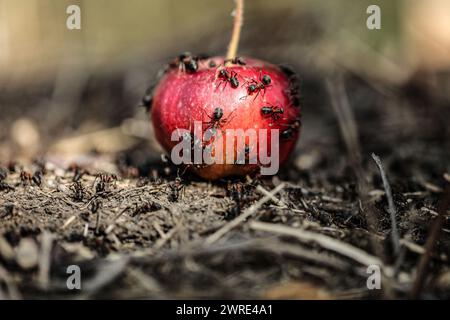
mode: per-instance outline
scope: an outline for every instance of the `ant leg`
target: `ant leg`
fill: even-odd
[[[268,86],[266,86],[261,90],[263,90],[262,95],[263,99],[265,97],[266,91],[266,87]]]
[[[259,95],[260,94],[260,90],[259,89],[256,95],[253,100],[257,100],[256,99]]]
[[[215,85],[215,90],[218,90],[220,87],[222,83],[222,81],[223,80],[219,79],[219,83]]]
[[[247,77],[243,77],[245,81],[242,85],[241,87],[245,86],[250,83],[254,83],[257,82],[253,79]]]
[[[224,91],[228,83],[228,80],[224,80],[224,85],[222,89],[222,93]]]
[[[235,109],[237,108],[233,109],[227,118],[227,122],[231,121],[236,115],[233,113],[237,110]]]

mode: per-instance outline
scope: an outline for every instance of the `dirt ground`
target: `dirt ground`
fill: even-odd
[[[450,182],[450,132],[448,124],[450,105],[448,94],[450,74],[418,74],[401,87],[386,86],[381,83],[369,82],[349,73],[344,75],[343,82],[358,130],[357,140],[362,159],[360,163],[340,130],[343,125],[333,110],[333,90],[327,90],[326,75],[302,75],[302,136],[295,153],[277,176],[240,178],[208,182],[185,173],[176,178],[183,170],[170,165],[143,138],[125,150],[107,153],[93,150],[69,162],[55,152],[47,152],[33,161],[2,161],[0,190],[0,297],[7,298],[262,298],[317,299],[406,298],[409,294],[431,225],[437,215],[438,202],[444,195],[445,184]],[[423,298],[450,298],[450,222],[447,210],[436,250],[432,255],[424,289],[420,292]],[[381,158],[392,192],[396,215],[396,233],[392,226],[385,189],[379,170],[371,156],[372,151]],[[385,272],[381,290],[367,290],[367,268],[370,263],[381,263]],[[82,272],[82,290],[68,290],[66,284],[68,265],[78,265]],[[110,91],[94,81],[84,94],[84,98]],[[393,234],[401,240],[398,253],[393,250]],[[266,195],[276,187],[277,194]]]

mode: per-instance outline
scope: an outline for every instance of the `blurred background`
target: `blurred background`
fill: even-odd
[[[225,53],[231,30],[234,2],[230,0],[127,0],[0,0],[0,160],[4,162],[12,160],[20,161],[43,156],[54,156],[63,162],[93,154],[113,155],[126,150],[148,150],[140,158],[157,155],[158,145],[153,141],[147,113],[138,106],[141,97],[160,69],[178,53],[185,51],[215,55]],[[238,53],[292,66],[300,73],[304,124],[299,150],[311,150],[319,144],[334,146],[337,127],[326,89],[325,80],[338,74],[343,74],[352,106],[359,124],[364,127],[363,144],[380,152],[390,152],[382,147],[387,137],[405,142],[415,139],[443,146],[448,134],[450,76],[450,0],[334,0],[247,0],[244,26]],[[81,7],[81,30],[67,30],[66,25],[66,8],[73,3]],[[367,7],[373,4],[380,6],[382,30],[370,30],[366,27]],[[311,157],[296,163],[304,169],[311,165]]]

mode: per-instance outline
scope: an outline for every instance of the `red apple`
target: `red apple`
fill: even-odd
[[[207,180],[213,180],[228,176],[243,176],[257,170],[261,165],[260,161],[256,164],[225,163],[226,147],[223,140],[228,129],[268,129],[267,145],[257,142],[245,137],[245,147],[233,144],[234,157],[243,152],[257,151],[258,155],[265,154],[278,157],[280,165],[284,163],[293,149],[299,136],[300,122],[300,111],[295,75],[287,68],[282,68],[260,60],[248,58],[241,58],[225,63],[224,57],[197,58],[185,53],[173,62],[155,87],[151,107],[151,117],[157,139],[169,153],[180,141],[171,141],[172,133],[178,129],[186,129],[192,132],[194,121],[202,123],[202,130],[212,129],[225,135],[210,142],[214,144],[220,142],[224,143],[223,162],[206,165],[188,165],[189,169]],[[279,129],[279,154],[271,155],[271,135],[274,129]],[[208,143],[201,142],[203,149]]]

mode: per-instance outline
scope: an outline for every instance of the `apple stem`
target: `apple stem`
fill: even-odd
[[[234,19],[232,35],[230,41],[227,53],[226,59],[233,59],[235,58],[237,53],[240,36],[243,20],[244,4],[244,0],[235,0],[236,6],[235,10],[234,11]]]

